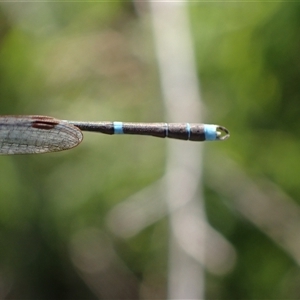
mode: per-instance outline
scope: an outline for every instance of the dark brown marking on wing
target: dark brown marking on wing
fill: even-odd
[[[31,127],[39,129],[49,130],[53,129],[55,126],[59,124],[59,120],[50,117],[40,116],[34,116],[30,118],[32,119]]]

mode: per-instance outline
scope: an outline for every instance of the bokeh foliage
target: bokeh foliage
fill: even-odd
[[[0,297],[12,299],[95,299],[95,295],[81,278],[72,260],[74,256],[72,245],[86,247],[87,251],[100,246],[89,239],[84,243],[84,231],[89,228],[113,245],[114,252],[122,262],[120,269],[127,287],[128,298],[137,296],[142,289],[138,284],[145,281],[155,292],[148,292],[152,297],[163,298],[166,292],[168,255],[167,244],[168,237],[167,220],[163,219],[129,240],[121,240],[113,236],[106,227],[106,214],[114,205],[157,180],[163,175],[165,162],[165,141],[151,138],[115,137],[86,133],[83,144],[70,151],[45,155],[0,157]],[[64,119],[142,121],[162,121],[164,117],[151,30],[146,6],[141,5],[139,13],[131,2],[84,3],[1,3],[0,10],[0,104],[2,114],[42,114]],[[300,5],[296,3],[247,3],[191,3],[189,9],[207,121],[222,124],[231,129],[232,136],[227,143],[206,145],[205,163],[207,169],[214,161],[208,153],[215,148],[235,161],[253,179],[270,179],[297,202],[300,198],[299,120],[298,113],[300,71],[299,48]],[[207,273],[206,292],[208,299],[295,299],[300,297],[299,285],[300,269],[293,259],[256,227],[236,212],[225,196],[205,185],[206,211],[211,225],[222,233],[234,246],[239,257],[233,271],[222,276]],[[104,284],[114,286],[114,283],[104,277]]]

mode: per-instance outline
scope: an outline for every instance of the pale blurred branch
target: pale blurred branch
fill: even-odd
[[[137,291],[139,283],[137,278],[118,256],[114,249],[110,238],[97,228],[93,227],[87,227],[73,235],[70,244],[70,256],[73,263],[76,268],[78,273],[82,279],[95,295],[100,299],[138,299]]]
[[[164,198],[164,191],[166,184],[165,179],[162,179],[126,199],[112,209],[107,216],[107,224],[110,229],[115,235],[125,239],[136,235],[149,226],[167,216],[170,212],[167,208]],[[180,233],[177,237],[180,247],[184,248],[188,254],[199,262],[210,272],[217,275],[223,274],[229,271],[233,266],[235,261],[236,255],[234,248],[226,239],[206,222],[202,222],[198,217],[192,223],[205,232],[205,255],[204,259],[199,253],[203,253],[199,249],[202,241],[197,238],[197,235],[193,240],[187,232],[181,233],[181,225],[175,232]],[[185,223],[185,214],[179,214],[177,218],[183,218],[173,225]],[[188,216],[192,217],[189,212]],[[186,230],[184,226],[182,228]]]
[[[225,196],[229,199],[228,203],[234,207],[245,219],[251,222],[274,241],[277,245],[283,249],[300,265],[300,208],[281,188],[265,178],[262,180],[253,180],[234,162],[230,158],[214,152],[209,154],[213,156],[214,164],[211,164],[207,170],[207,183],[212,189]]]
[[[204,263],[205,257],[205,226],[198,226],[205,223],[201,185],[202,170],[201,165],[201,154],[202,146],[197,144],[168,141],[166,174],[165,197],[170,220],[169,267],[169,279],[168,295],[169,299],[179,298],[186,299],[204,299],[204,271],[202,266],[194,257],[189,255],[187,246],[197,243],[197,258]],[[150,2],[151,13],[154,37],[164,103],[169,122],[193,122],[201,120],[200,107],[201,101],[199,91],[197,74],[192,42],[190,34],[189,21],[185,2],[177,3]]]

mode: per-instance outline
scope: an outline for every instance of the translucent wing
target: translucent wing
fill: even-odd
[[[82,141],[83,137],[80,129],[72,125],[50,117],[42,116],[23,116],[0,116],[0,155],[11,154],[18,154],[41,153],[60,151],[72,148],[78,145]]]

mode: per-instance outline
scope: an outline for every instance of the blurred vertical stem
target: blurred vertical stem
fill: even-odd
[[[201,183],[202,172],[201,159],[202,148],[199,143],[168,141],[166,176],[166,190],[165,195],[170,217],[169,274],[168,299],[204,299],[204,273],[203,268],[199,261],[204,263],[205,237],[204,227],[205,221],[203,206],[203,198],[199,183]],[[195,67],[196,65],[190,33],[188,16],[185,2],[163,2],[149,1],[154,34],[154,39],[160,74],[161,85],[168,122],[200,122],[201,103],[197,76]],[[190,245],[196,245],[199,250],[196,258],[189,254]]]

